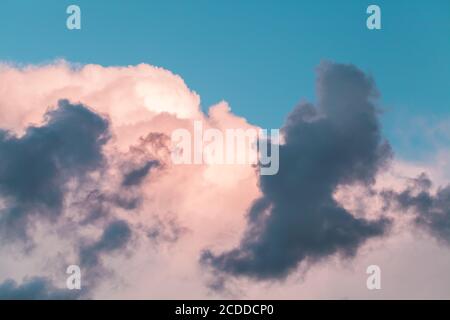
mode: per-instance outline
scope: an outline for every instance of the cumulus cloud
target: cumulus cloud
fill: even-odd
[[[347,257],[354,256],[359,246],[369,239],[384,234],[390,223],[386,218],[370,220],[355,217],[341,206],[332,195],[339,185],[358,183],[366,185],[374,184],[376,174],[391,156],[389,144],[382,139],[375,102],[376,89],[372,80],[354,66],[326,63],[318,69],[318,105],[301,104],[289,116],[283,131],[285,142],[280,148],[280,172],[275,176],[260,176],[260,187],[263,194],[251,207],[248,214],[248,228],[239,246],[233,250],[218,254],[207,251],[203,253],[201,261],[227,273],[261,279],[277,279],[285,277],[303,261],[315,261],[337,253]]]
[[[4,254],[8,247],[0,247],[0,254],[5,257],[0,264],[10,266],[9,272],[0,275],[19,279],[31,274],[44,274],[53,279],[62,268],[53,268],[18,272],[14,265],[24,265],[23,260],[44,265],[50,260],[63,265],[80,263],[91,289],[99,284],[99,279],[110,271],[115,274],[111,259],[119,263],[131,237],[136,239],[132,248],[151,246],[154,250],[165,243],[176,244],[180,253],[175,256],[184,262],[172,261],[177,274],[197,269],[197,254],[205,243],[217,242],[226,243],[236,236],[227,230],[239,230],[243,224],[241,213],[257,193],[255,169],[250,166],[173,166],[170,159],[170,136],[173,130],[183,128],[193,132],[193,120],[202,120],[204,128],[215,127],[221,130],[238,127],[244,129],[252,127],[245,119],[235,116],[225,101],[211,108],[208,116],[201,111],[199,96],[188,88],[180,77],[164,69],[146,65],[122,67],[104,67],[96,65],[74,66],[64,61],[49,65],[17,67],[5,64],[0,66],[0,126],[6,133],[1,140],[28,141],[32,128],[47,128],[56,111],[43,117],[48,110],[59,110],[66,106],[54,107],[60,99],[68,99],[61,104],[81,106],[105,122],[104,141],[93,136],[87,141],[98,142],[99,162],[83,171],[70,168],[84,165],[82,161],[62,161],[58,158],[77,153],[88,156],[79,145],[78,141],[62,140],[62,134],[55,149],[42,150],[43,158],[54,164],[58,179],[45,175],[53,189],[38,188],[35,202],[29,202],[23,215],[29,226],[17,222],[17,229],[22,224],[24,237],[34,240],[36,246],[19,257]],[[1,218],[6,226],[6,218],[21,220],[11,209],[16,204],[22,209],[16,190],[4,189],[0,195]],[[83,140],[89,133],[89,120],[67,117],[67,126],[61,123],[60,128],[78,128],[77,139]],[[146,252],[141,254],[155,259],[165,251]],[[36,147],[53,144],[42,135]],[[48,204],[44,202],[53,193],[57,195],[57,201]],[[13,228],[3,228],[3,236],[8,231],[13,235],[20,234]],[[188,235],[191,239],[185,243],[178,241]],[[43,247],[53,248],[42,255]],[[18,170],[9,176],[19,177]],[[210,209],[211,202],[219,204]],[[69,149],[61,154],[58,149]],[[88,293],[95,295],[98,288]],[[117,244],[108,247],[109,242]],[[219,205],[223,200],[226,206]]]
[[[54,64],[46,65],[17,67],[7,64],[0,64],[0,77],[2,101],[0,105],[0,122],[3,127],[16,130],[27,126],[29,122],[37,122],[47,107],[56,104],[59,99],[63,98],[72,101],[80,101],[89,106],[94,106],[97,111],[108,115],[114,125],[128,125],[150,119],[159,114],[166,113],[186,120],[200,115],[200,97],[195,93],[188,89],[182,78],[165,69],[143,64],[135,66],[119,67],[103,67],[99,65],[71,65],[63,60]]]
[[[10,297],[66,298],[65,293],[55,288],[68,264],[80,264],[83,282],[89,290],[79,297],[110,298],[205,298],[209,293],[205,277],[216,276],[230,283],[228,275],[237,275],[231,281],[242,287],[238,297],[280,297],[285,292],[304,291],[303,298],[315,288],[330,288],[320,280],[331,272],[320,264],[308,271],[311,281],[304,286],[286,285],[276,291],[260,289],[260,282],[246,280],[280,279],[292,274],[299,265],[339,256],[353,257],[369,239],[382,239],[391,222],[378,212],[372,197],[372,187],[380,170],[391,158],[390,146],[382,139],[378,118],[376,89],[372,80],[353,66],[328,63],[319,68],[317,105],[302,103],[289,116],[283,129],[283,143],[280,147],[280,172],[274,176],[260,176],[252,165],[175,165],[170,161],[171,144],[170,137],[173,130],[183,128],[193,134],[193,121],[201,121],[204,129],[258,129],[244,118],[236,116],[225,101],[212,106],[206,114],[201,111],[199,96],[188,88],[180,77],[164,69],[142,64],[128,67],[74,66],[63,61],[48,65],[19,67],[0,65],[0,129],[0,198],[0,223],[4,240],[0,249],[0,287]],[[410,211],[421,211],[416,224],[425,226],[440,225],[436,213],[445,206],[446,192],[432,192],[428,188],[429,205],[407,205]],[[9,246],[12,235],[33,239],[37,246],[31,251],[16,250],[19,244]],[[205,273],[204,263],[221,272]],[[210,248],[202,256],[203,265],[198,263],[198,257],[205,248]],[[388,190],[393,184],[390,180],[382,179]],[[367,260],[358,260],[357,267],[364,267]],[[415,190],[409,194],[410,203],[417,194]],[[343,274],[333,269],[336,279]],[[216,281],[216,288],[224,288]]]

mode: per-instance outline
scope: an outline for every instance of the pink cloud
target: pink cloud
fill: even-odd
[[[145,64],[125,67],[105,67],[98,65],[77,66],[62,61],[47,65],[18,67],[6,64],[0,65],[0,127],[20,133],[31,123],[42,123],[46,109],[55,106],[60,98],[82,103],[110,119],[113,138],[104,150],[110,163],[119,163],[123,158],[139,164],[151,157],[160,161],[163,167],[154,169],[138,191],[142,194],[142,205],[131,213],[121,209],[114,211],[114,218],[126,220],[133,228],[136,244],[126,256],[116,255],[103,257],[103,263],[115,272],[119,280],[101,284],[93,296],[105,298],[204,298],[221,294],[209,292],[204,284],[211,278],[198,263],[199,253],[206,247],[218,252],[232,248],[238,245],[246,226],[246,213],[254,200],[261,195],[257,173],[251,165],[175,165],[171,163],[168,149],[160,148],[146,139],[150,133],[159,133],[169,137],[173,129],[184,128],[192,133],[194,120],[202,120],[204,128],[216,128],[223,131],[229,128],[257,128],[245,119],[234,115],[226,101],[213,105],[205,115],[200,108],[200,96],[188,88],[181,77],[167,70]],[[352,267],[343,266],[334,260],[309,271],[306,280],[301,273],[294,273],[283,283],[257,283],[239,279],[231,281],[231,289],[245,288],[246,293],[236,290],[231,293],[243,298],[330,298],[359,297],[378,298],[364,289],[365,265],[378,262],[391,271],[388,278],[394,285],[388,289],[386,297],[398,297],[411,290],[395,283],[395,277],[402,276],[402,270],[421,259],[415,256],[413,248],[417,241],[409,242],[409,234],[402,234],[398,231],[389,241],[390,250],[386,250],[380,242],[369,243],[362,248],[362,254]],[[32,254],[24,254],[13,246],[0,247],[0,281],[12,277],[19,281],[27,275],[44,274],[64,284],[63,266],[77,262],[76,239],[81,238],[99,239],[103,226],[87,225],[73,230],[71,222],[80,220],[79,212],[68,206],[61,222],[56,226],[43,222],[38,222],[32,233],[38,245]],[[404,186],[403,175],[413,177],[425,170],[430,171],[433,177],[439,178],[447,167],[449,155],[441,152],[437,167],[396,161],[390,171],[379,176],[375,187],[378,191],[387,186],[399,190]],[[354,214],[370,219],[378,218],[382,202],[356,185],[337,189],[334,196],[343,206]],[[96,180],[96,188],[110,193],[120,181],[122,167],[109,168],[104,180]],[[448,263],[448,258],[442,255],[443,249],[429,241],[419,247],[422,256],[429,257],[431,252],[439,254],[440,258],[434,269],[440,272]],[[149,229],[163,225],[163,229],[162,240],[157,246],[148,236]],[[66,200],[69,204],[79,196],[73,187]],[[418,276],[424,263],[420,261],[411,271]],[[357,210],[362,201],[371,210],[364,212]],[[440,280],[431,282],[439,287],[440,293],[445,291]],[[424,285],[424,281],[415,279],[412,283],[418,288]],[[121,290],[114,289],[121,280]],[[406,258],[401,257],[406,248]]]

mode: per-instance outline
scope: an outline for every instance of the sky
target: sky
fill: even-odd
[[[58,59],[65,59],[72,62],[100,64],[104,66],[146,63],[162,67],[181,75],[191,89],[201,94],[203,110],[222,100],[227,101],[236,113],[265,128],[280,128],[290,109],[304,99],[314,101],[314,70],[322,60],[354,64],[374,77],[382,94],[383,120],[384,131],[389,138],[399,156],[422,159],[432,148],[426,140],[415,135],[417,118],[432,122],[448,117],[450,94],[450,66],[448,59],[450,52],[450,4],[447,0],[423,1],[377,1],[382,10],[382,30],[371,31],[366,28],[366,9],[371,1],[285,1],[281,4],[277,1],[136,1],[127,6],[121,1],[75,1],[82,9],[82,30],[72,32],[64,28],[67,15],[64,10],[74,1],[44,1],[40,2],[7,0],[2,2],[0,13],[0,37],[2,41],[0,60],[21,63],[43,63]]]
[[[208,299],[212,298],[273,299],[449,299],[450,293],[448,269],[450,265],[450,10],[449,0],[381,1],[251,1],[189,1],[47,0],[43,1],[3,0],[0,5],[0,299]],[[224,148],[229,130],[279,129],[280,135],[261,140],[270,150],[270,171],[264,163],[240,162],[233,157],[242,150]],[[81,30],[68,30],[66,8],[73,3],[81,8]],[[381,30],[368,30],[366,8],[373,3],[381,8]],[[222,161],[231,154],[231,164]],[[173,159],[181,155],[181,163]]]

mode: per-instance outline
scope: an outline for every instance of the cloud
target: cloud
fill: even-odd
[[[164,220],[156,216],[156,221],[152,227],[147,231],[147,237],[151,240],[156,244],[165,243],[174,243],[179,240],[179,238],[189,231],[187,229],[179,225],[175,218],[169,216]]]
[[[394,207],[404,212],[415,214],[414,222],[418,226],[424,229],[437,239],[450,246],[450,185],[440,188],[433,194],[432,190],[433,184],[426,174],[422,173],[423,174],[412,180],[413,184],[402,191],[398,192],[391,190],[383,190],[383,195],[388,208]]]
[[[24,281],[23,283],[19,285],[13,280],[9,279],[0,284],[0,300],[63,300],[76,299],[81,295],[82,291],[78,290],[71,290],[55,288],[49,279],[42,277],[34,277]]]
[[[302,103],[290,114],[283,129],[285,143],[280,146],[280,172],[273,176],[260,176],[260,187],[263,194],[251,207],[248,213],[248,227],[238,247],[220,254],[215,254],[208,250],[201,255],[201,262],[225,273],[259,279],[283,279],[302,262],[313,262],[337,253],[347,257],[354,256],[361,245],[368,239],[384,235],[391,221],[384,218],[369,220],[355,217],[341,206],[332,196],[338,185],[358,183],[368,186],[374,183],[376,174],[390,159],[391,151],[387,142],[382,139],[375,100],[378,95],[373,81],[354,66],[329,63],[324,63],[319,67],[317,84],[318,96],[317,106]]]
[[[35,66],[31,65],[20,67],[0,63],[0,79],[2,96],[2,103],[0,107],[0,123],[9,128],[16,128],[25,126],[30,122],[38,121],[47,106],[56,104],[59,99],[63,98],[73,101],[81,101],[87,105],[94,106],[99,112],[108,114],[115,125],[126,125],[150,119],[158,114],[165,113],[186,119],[200,115],[200,99],[198,95],[188,89],[182,78],[165,69],[145,64],[122,67],[104,67],[99,65],[91,64],[81,66],[68,63],[64,61],[59,61],[52,64]]]
[[[104,160],[102,149],[110,137],[108,121],[81,104],[71,104],[65,100],[58,102],[58,107],[48,111],[45,115],[45,123],[41,126],[29,126],[20,138],[7,131],[0,130],[0,196],[5,198],[6,205],[0,211],[0,223],[1,231],[11,237],[27,237],[27,227],[30,216],[38,216],[52,220],[56,219],[61,213],[63,206],[66,184],[73,179],[82,179],[88,173],[101,167]]]
[[[129,187],[129,186],[133,186],[141,184],[143,180],[148,174],[151,168],[155,167],[159,164],[157,160],[152,160],[150,161],[149,161],[143,166],[139,168],[133,170],[127,173],[124,177],[122,182],[122,186]]]
[[[101,236],[97,241],[89,245],[84,246],[80,248],[80,259],[81,267],[87,268],[91,268],[95,267],[99,264],[99,260],[102,254],[116,251],[125,247],[131,238],[132,232],[128,223],[122,220],[118,220],[112,222],[106,227]]]
[[[214,242],[227,243],[236,237],[243,224],[242,211],[258,193],[255,170],[250,166],[174,166],[170,159],[170,137],[173,130],[183,128],[193,132],[193,120],[201,120],[205,128],[213,127],[223,130],[230,128],[255,128],[244,119],[233,114],[229,106],[224,102],[210,108],[208,116],[201,111],[199,96],[188,88],[180,77],[164,69],[146,65],[122,67],[104,67],[97,65],[74,66],[62,61],[48,65],[17,67],[0,64],[0,125],[9,138],[28,140],[30,128],[44,128],[49,126],[49,116],[45,116],[49,106],[54,106],[63,98],[67,104],[86,106],[95,118],[103,119],[107,125],[104,141],[98,144],[102,161],[85,171],[70,169],[75,163],[61,161],[45,149],[43,159],[55,160],[57,179],[52,180],[46,175],[52,188],[41,188],[35,202],[24,207],[12,193],[0,192],[0,217],[6,226],[6,217],[16,217],[18,225],[3,228],[4,246],[0,246],[0,270],[0,277],[18,279],[33,275],[45,275],[52,279],[57,278],[61,268],[52,267],[55,262],[61,266],[80,263],[91,296],[96,296],[101,289],[99,280],[104,278],[104,274],[120,277],[119,268],[124,250],[128,253],[135,253],[138,247],[147,249],[137,254],[136,259],[151,259],[150,266],[159,265],[156,261],[163,259],[166,250],[176,250],[179,254],[170,256],[173,272],[171,280],[183,273],[187,276],[198,269],[197,257],[201,247]],[[121,229],[125,240],[128,228],[133,245],[111,249],[106,244],[110,223],[121,220],[129,227]],[[12,236],[30,239],[34,248],[15,256],[6,253],[11,243]],[[83,119],[72,119],[67,127],[77,127],[82,138],[88,134],[89,122]],[[77,142],[68,141],[66,154],[87,154],[77,148]],[[57,195],[57,201],[51,206],[45,203],[46,190]],[[24,225],[11,211],[16,205],[23,213]],[[47,144],[47,137],[42,136],[39,146]],[[165,268],[154,271],[170,270],[167,264]],[[90,137],[89,141],[95,142],[97,137]],[[218,205],[213,208],[209,205],[213,202]]]
[[[54,292],[52,283],[64,283],[66,265],[79,264],[82,270],[82,287],[90,289],[82,297],[111,299],[112,298],[224,298],[224,291],[211,293],[205,285],[212,276],[218,289],[227,289],[236,298],[302,297],[373,297],[360,285],[365,283],[365,268],[381,259],[381,267],[394,271],[389,280],[393,285],[383,290],[389,298],[411,292],[410,288],[404,289],[398,279],[409,265],[415,265],[415,288],[423,288],[424,284],[448,296],[448,289],[441,280],[428,283],[418,278],[424,268],[440,274],[448,266],[444,248],[437,249],[434,242],[423,243],[419,259],[416,250],[421,241],[411,233],[410,224],[404,229],[397,212],[382,213],[382,204],[372,184],[377,176],[377,184],[391,190],[404,188],[404,181],[394,175],[390,180],[376,174],[387,172],[380,170],[390,157],[389,145],[382,139],[376,110],[377,94],[372,80],[350,65],[325,64],[319,68],[318,101],[316,105],[304,103],[291,112],[283,129],[283,144],[280,149],[281,165],[279,175],[259,177],[254,166],[175,165],[170,160],[172,130],[184,128],[193,133],[193,120],[202,120],[203,128],[238,129],[259,128],[234,114],[225,101],[209,108],[208,113],[202,113],[199,96],[190,90],[179,76],[156,66],[103,67],[98,65],[74,66],[64,62],[27,67],[0,66],[0,127],[4,129],[0,139],[0,155],[9,161],[0,164],[0,178],[10,176],[20,180],[15,188],[11,180],[0,179],[0,217],[3,235],[7,235],[0,246],[0,279],[33,279],[31,275],[40,275],[38,279],[49,279],[40,286]],[[295,272],[298,265],[310,266],[316,261],[327,258],[326,263],[315,264],[300,284],[295,281],[270,282],[271,290],[265,290],[267,283],[247,280],[280,279]],[[19,192],[25,185],[23,173],[29,174],[30,181],[42,181],[32,201],[28,199],[34,192]],[[447,155],[440,158],[439,170],[431,177],[441,185],[448,179],[443,168],[448,167]],[[31,251],[20,251],[21,242],[13,242],[11,235],[31,238],[35,245]],[[60,140],[44,133],[47,131],[58,131],[63,137],[68,129],[77,139]],[[433,207],[440,207],[444,195],[427,190]],[[50,163],[55,175],[43,174],[42,170],[30,170],[41,163]],[[441,258],[439,267],[425,266],[416,260],[428,261],[434,255]],[[358,252],[358,258],[337,268],[334,258],[353,257]],[[8,288],[24,288],[29,281],[7,280]],[[388,239],[381,237],[392,223],[381,217],[388,215],[396,221]],[[429,167],[400,172],[400,176],[415,176]],[[205,273],[204,262],[221,272]],[[67,109],[58,105],[58,99],[69,99]],[[17,225],[12,223],[6,228],[7,217],[17,217]],[[407,210],[416,214],[402,215],[407,217],[418,217],[415,206]],[[201,264],[197,263],[199,255],[206,248]],[[371,250],[380,243],[388,249]],[[371,246],[361,247],[369,238]]]

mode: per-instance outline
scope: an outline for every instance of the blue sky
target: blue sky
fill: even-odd
[[[397,0],[393,1],[333,0],[299,1],[236,0],[144,1],[92,0],[50,1],[3,0],[0,4],[0,60],[24,63],[41,63],[63,58],[73,62],[118,65],[145,63],[164,67],[182,76],[190,88],[201,94],[203,108],[224,99],[229,102],[234,112],[265,128],[279,128],[289,112],[301,99],[314,100],[314,68],[323,60],[352,63],[373,75],[382,94],[384,131],[399,156],[418,159],[432,150],[426,137],[420,134],[422,130],[416,123],[422,121],[431,125],[450,117],[450,0]],[[67,15],[65,11],[69,4],[78,4],[82,11],[82,31],[68,31],[65,26]],[[369,4],[378,4],[382,11],[382,30],[372,32],[366,28],[366,9]]]

